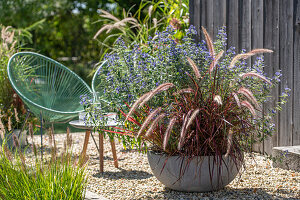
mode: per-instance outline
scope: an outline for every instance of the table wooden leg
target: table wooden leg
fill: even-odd
[[[84,162],[86,155],[86,153],[88,145],[90,134],[90,130],[86,130],[84,142],[83,149],[81,154],[81,158]]]
[[[100,168],[100,172],[101,174],[104,170],[104,154],[103,156],[104,152],[103,141],[104,140],[103,133],[99,132],[99,154]]]
[[[118,167],[118,163],[116,151],[114,139],[110,139],[110,140],[112,151],[114,163],[114,165],[117,169]]]

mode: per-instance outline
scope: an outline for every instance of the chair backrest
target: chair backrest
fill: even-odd
[[[10,59],[8,65],[8,77],[14,89],[24,102],[34,114],[38,116],[41,113],[44,119],[51,122],[56,121],[64,121],[77,115],[78,113],[83,111],[83,107],[80,103],[80,96],[85,94],[92,98],[93,94],[90,88],[79,76],[63,65],[54,60],[39,54],[31,52],[21,52],[13,55]]]
[[[113,83],[107,80],[108,75],[106,74],[110,73],[110,70],[108,65],[108,61],[106,60],[99,66],[94,74],[92,81],[91,87],[94,94],[94,101],[100,103],[101,105],[101,109],[108,113],[111,112],[117,112],[116,108],[121,108],[125,111],[128,111],[128,108],[125,103],[126,99],[128,99],[128,92],[116,92],[106,91],[107,87],[111,87]]]
[[[104,61],[96,70],[92,79],[92,83],[91,86],[94,96],[94,102],[96,103],[100,103],[101,105],[101,109],[105,111],[103,112],[109,112],[114,111],[111,109],[111,105],[113,100],[111,99],[109,99],[108,95],[105,94],[105,89],[106,85],[105,80],[106,82],[106,77],[103,73],[103,70],[106,71],[104,70],[106,69],[102,69],[106,67],[107,61]]]

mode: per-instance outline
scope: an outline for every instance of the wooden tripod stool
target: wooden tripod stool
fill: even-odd
[[[83,129],[87,130],[86,131],[84,140],[83,149],[81,154],[81,158],[84,159],[86,158],[86,153],[90,136],[91,134],[93,139],[93,140],[99,153],[100,167],[100,173],[104,172],[104,146],[103,142],[104,142],[103,132],[99,132],[99,148],[93,135],[91,132],[93,129],[93,127],[88,126],[87,127],[83,121],[75,120],[70,122],[69,123],[69,124],[76,128]],[[109,139],[110,141],[113,157],[115,167],[118,168],[118,162],[116,152],[115,144],[114,139]]]

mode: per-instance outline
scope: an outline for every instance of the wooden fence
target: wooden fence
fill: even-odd
[[[291,88],[291,94],[287,103],[279,114],[274,120],[276,125],[277,130],[273,137],[262,144],[255,145],[254,149],[262,152],[271,153],[273,146],[281,146],[300,145],[300,0],[190,0],[190,19],[192,24],[200,31],[201,26],[206,27],[211,36],[215,38],[220,28],[225,24],[228,37],[228,47],[232,46],[236,47],[237,52],[244,48],[248,51],[255,48],[266,48],[274,50],[274,53],[265,55],[265,72],[269,75],[273,75],[279,68],[283,74],[279,86],[272,91],[273,98],[273,102],[263,106],[266,109],[275,102],[286,87]],[[201,34],[198,39],[203,40],[203,34]]]

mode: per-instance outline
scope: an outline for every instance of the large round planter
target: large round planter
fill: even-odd
[[[218,190],[223,188],[233,180],[237,175],[242,163],[235,164],[233,160],[229,157],[225,158],[225,156],[222,157],[223,161],[216,163],[213,158],[213,156],[208,156],[196,157],[189,161],[187,158],[183,158],[178,156],[166,156],[165,154],[148,151],[147,155],[150,166],[153,173],[157,179],[167,187],[174,190],[192,192],[204,192]]]

